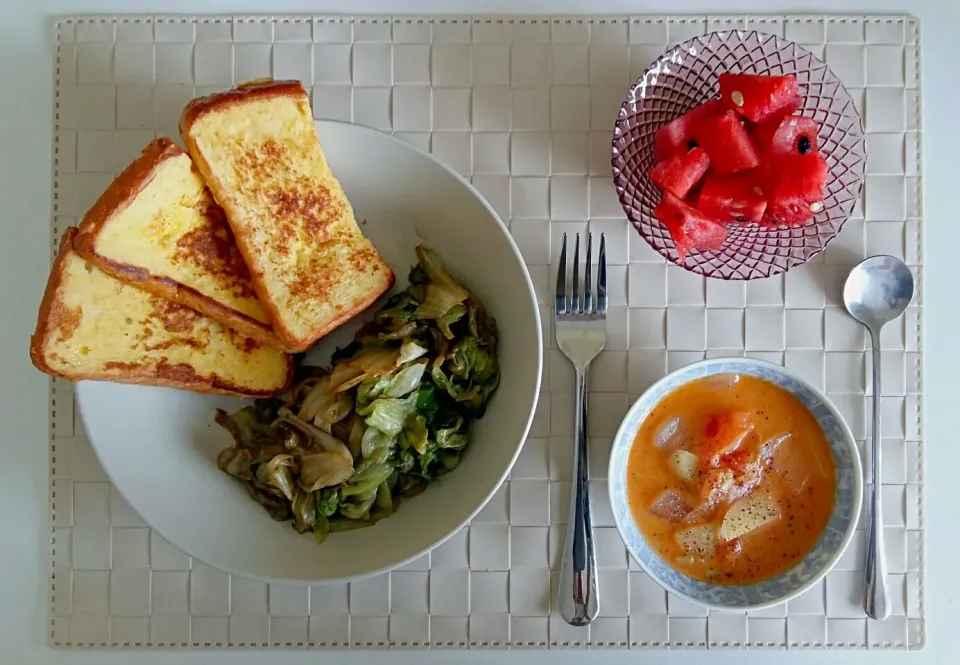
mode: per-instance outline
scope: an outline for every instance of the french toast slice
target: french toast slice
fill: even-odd
[[[293,372],[293,357],[269,347],[187,307],[114,279],[81,257],[73,248],[77,229],[71,227],[64,235],[46,287],[30,349],[31,360],[40,371],[74,381],[86,379],[159,386],[226,395],[269,396],[282,392],[290,382]]]
[[[277,335],[292,350],[301,351],[372,304],[394,284],[394,273],[357,225],[351,204],[330,169],[319,142],[307,93],[298,81],[266,81],[255,81],[229,91],[193,100],[185,109],[180,120],[180,131],[188,150],[216,201],[222,206],[250,272],[256,291]]]
[[[266,345],[284,349],[259,301],[222,210],[215,203],[188,155],[169,138],[158,138],[146,146],[139,157],[126,168],[98,199],[82,220],[74,244],[76,251],[92,263],[115,278],[196,310]]]

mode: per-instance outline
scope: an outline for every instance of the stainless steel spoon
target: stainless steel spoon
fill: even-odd
[[[864,610],[871,619],[886,619],[891,613],[891,602],[886,580],[886,567],[883,541],[881,499],[881,431],[880,427],[881,367],[880,333],[883,326],[902,315],[908,306],[914,294],[914,278],[909,268],[900,259],[882,255],[869,258],[853,268],[845,283],[843,297],[845,306],[849,313],[870,331],[872,345],[873,406],[872,454],[873,486],[871,497],[871,518],[867,530],[865,570]]]

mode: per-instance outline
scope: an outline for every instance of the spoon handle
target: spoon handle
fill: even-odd
[[[867,528],[864,597],[864,609],[868,617],[876,620],[885,619],[891,614],[891,608],[889,592],[887,587],[881,500],[882,479],[881,474],[881,426],[880,417],[881,391],[881,355],[879,337],[880,331],[871,329],[872,354],[873,394],[872,463],[873,477],[870,518]]]

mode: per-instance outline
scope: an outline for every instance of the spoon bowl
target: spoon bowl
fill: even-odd
[[[909,305],[914,293],[914,279],[911,271],[902,261],[894,257],[881,255],[868,258],[856,266],[851,272],[845,284],[843,295],[845,307],[852,316],[872,331],[877,331],[885,324],[901,316]]]

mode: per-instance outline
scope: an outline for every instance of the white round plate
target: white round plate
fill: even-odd
[[[143,519],[164,538],[199,560],[228,572],[270,581],[317,582],[358,578],[399,566],[438,545],[469,521],[499,488],[526,438],[538,397],[542,362],[542,340],[537,304],[531,280],[507,229],[487,202],[459,176],[423,152],[385,133],[355,125],[323,121],[316,123],[325,154],[354,207],[365,232],[397,274],[397,289],[405,288],[410,267],[415,263],[414,245],[424,243],[437,251],[449,270],[482,301],[498,322],[502,381],[484,417],[473,424],[470,443],[458,468],[400,507],[397,513],[369,528],[332,535],[319,547],[310,536],[297,534],[289,523],[278,523],[248,497],[243,486],[216,468],[216,455],[233,441],[213,420],[216,407],[232,411],[243,407],[245,400],[202,395],[168,389],[84,381],[75,388],[79,409],[95,453],[116,487]],[[380,303],[356,320],[322,340],[308,357],[307,363],[327,365],[332,350],[349,342],[362,321],[369,319]]]

